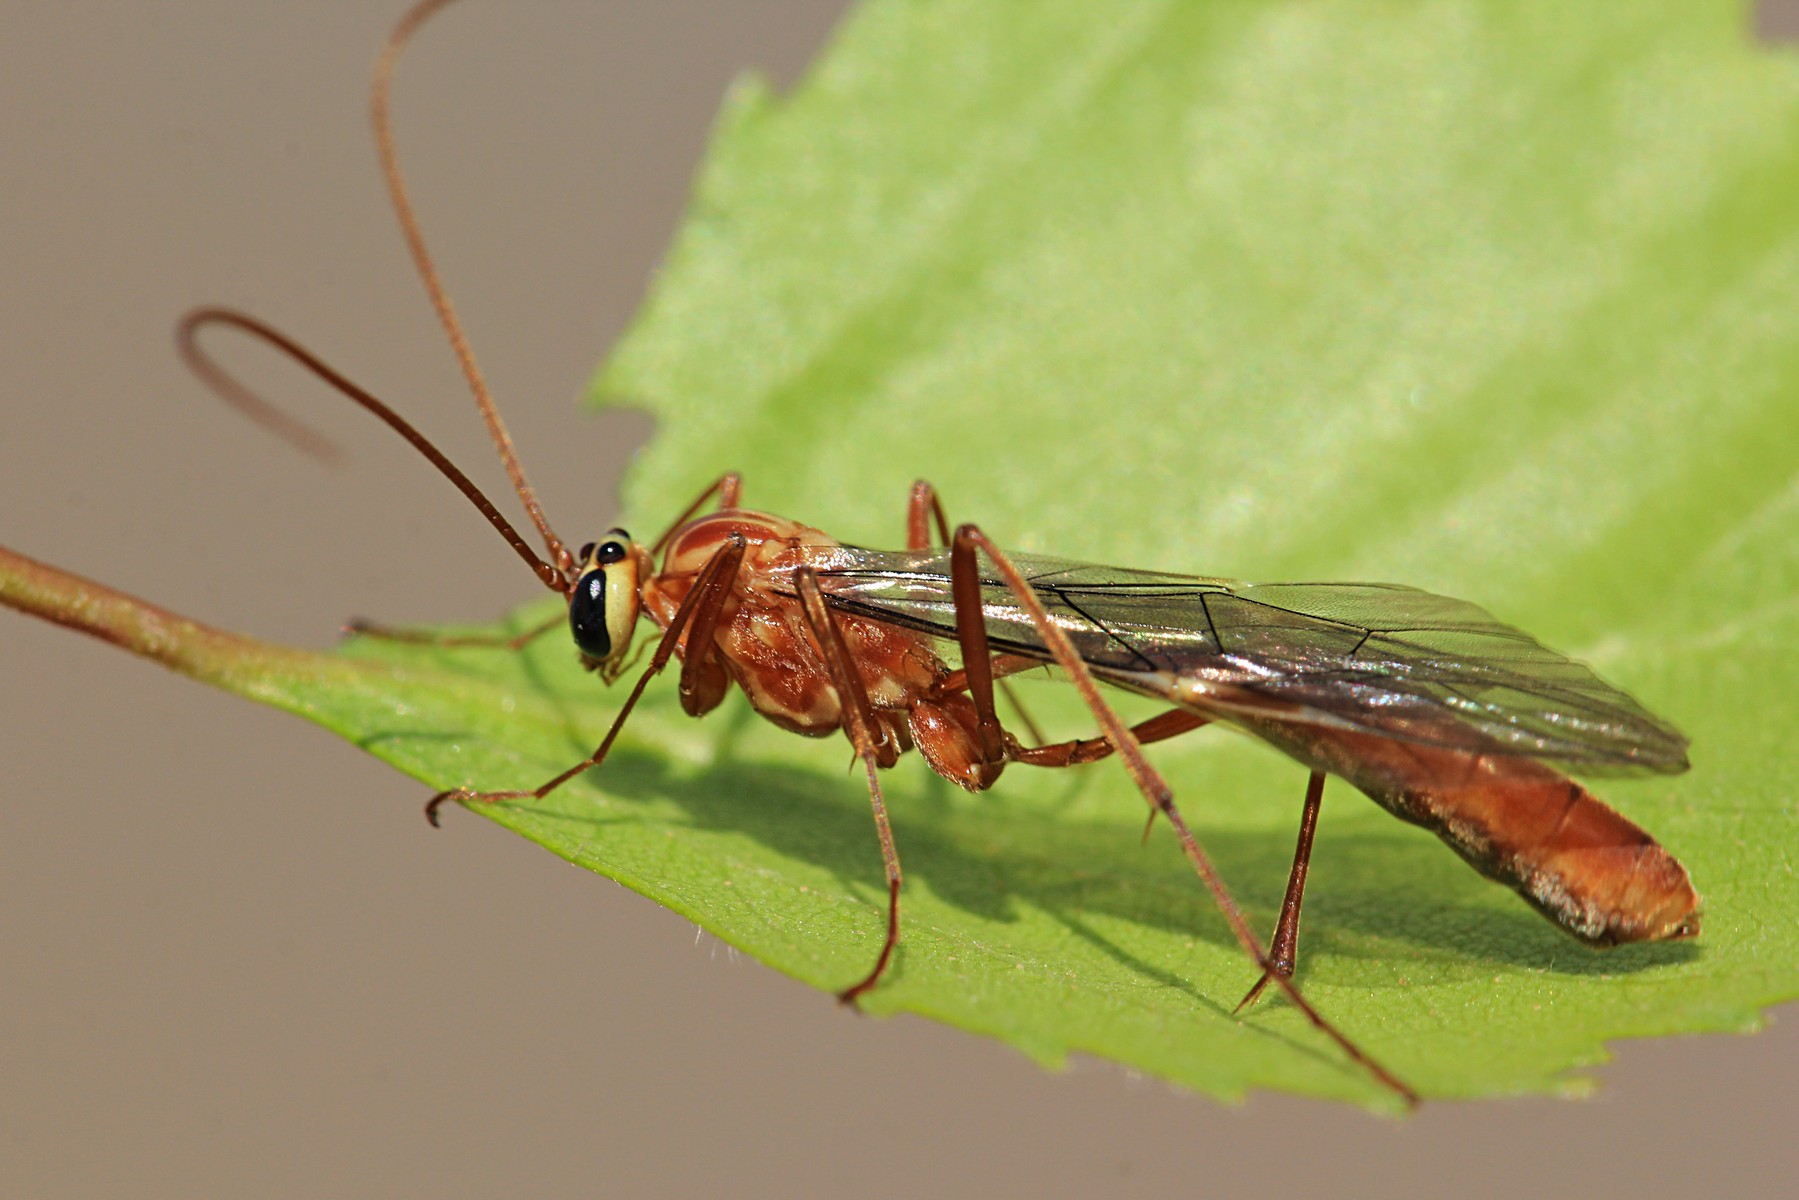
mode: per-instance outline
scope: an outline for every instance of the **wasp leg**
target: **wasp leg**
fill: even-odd
[[[692,643],[710,647],[725,596],[729,594],[746,547],[741,537],[729,540],[712,555],[698,573],[693,586],[676,611],[646,667],[605,736],[593,754],[533,790],[523,791],[476,792],[466,788],[449,789],[433,796],[425,805],[425,815],[434,826],[439,824],[438,810],[445,802],[494,802],[528,799],[541,799],[570,779],[602,763],[651,679],[663,670],[679,645],[683,631],[692,628]]]
[[[952,591],[957,612],[958,639],[968,673],[970,695],[980,713],[983,734],[990,726],[995,740],[1002,736],[993,712],[990,652],[985,630],[977,552],[985,555],[1028,615],[1039,637],[1071,680],[1144,797],[1169,820],[1185,853],[1241,946],[1315,1028],[1331,1039],[1345,1054],[1410,1105],[1418,1104],[1418,1095],[1363,1050],[1306,1000],[1292,980],[1269,970],[1272,964],[1222,879],[1176,807],[1171,787],[1149,762],[1129,728],[1105,700],[1089,667],[1077,654],[1065,631],[1053,621],[1033,587],[1013,563],[976,525],[965,524],[956,529],[951,548]]]
[[[1112,743],[1104,737],[1098,737],[1031,746],[1013,745],[1009,751],[1010,760],[1034,766],[1053,767],[1072,766],[1102,760],[1116,752]],[[1212,719],[1184,709],[1169,710],[1131,726],[1131,733],[1139,745],[1147,745],[1183,734],[1210,724]]]
[[[841,1003],[852,1005],[877,983],[888,967],[900,937],[899,898],[903,878],[877,774],[879,762],[873,707],[841,633],[827,608],[814,571],[807,566],[797,574],[798,591],[806,621],[819,648],[845,718],[846,731],[865,770],[873,815],[881,847],[889,895],[886,935],[875,965],[863,979],[838,994]]]
[[[673,533],[684,525],[714,496],[718,497],[720,509],[736,508],[740,504],[742,487],[740,474],[728,471],[698,495],[650,546],[651,556],[660,553]]]
[[[1297,964],[1297,940],[1301,908],[1325,779],[1324,772],[1313,771],[1309,779],[1294,858],[1280,913],[1262,974],[1233,1011],[1239,1012],[1256,1001],[1274,975],[1291,980]]]
[[[916,551],[928,550],[934,545],[949,546],[951,537],[944,508],[933,484],[921,479],[914,482],[909,496],[906,526],[906,549]],[[995,678],[999,689],[1018,716],[1034,744],[1044,743],[1047,739],[1012,687],[1003,679],[1003,672],[996,671]],[[938,540],[933,541],[931,534],[934,525]]]
[[[359,619],[351,619],[343,628],[344,634],[405,643],[430,645],[442,648],[486,647],[515,652],[521,650],[532,641],[564,624],[567,617],[559,614],[517,635],[448,635],[430,631],[387,626]]]
[[[1010,759],[1029,765],[1052,767],[1074,766],[1106,758],[1115,752],[1112,743],[1103,737],[1025,747],[1009,738],[1008,751]],[[1210,724],[1212,719],[1183,709],[1172,709],[1130,727],[1138,745],[1146,745],[1173,737]],[[1153,829],[1158,810],[1152,803],[1142,836],[1145,843]]]

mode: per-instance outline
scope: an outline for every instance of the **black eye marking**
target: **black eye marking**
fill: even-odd
[[[604,565],[623,560],[627,554],[625,546],[619,541],[609,540],[598,547],[596,563]]]
[[[595,548],[595,544],[591,542],[586,544],[581,548],[576,557],[578,561],[585,562],[593,555]]]
[[[583,653],[594,659],[606,659],[611,652],[611,639],[607,626],[604,600],[606,585],[604,573],[598,570],[589,570],[578,580],[569,602],[569,621],[574,640]]]

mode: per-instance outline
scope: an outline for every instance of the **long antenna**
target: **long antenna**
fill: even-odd
[[[176,333],[178,348],[185,362],[196,375],[245,414],[306,449],[321,447],[334,454],[331,443],[313,430],[263,401],[217,364],[198,344],[198,331],[209,324],[235,327],[281,352],[388,425],[437,468],[475,506],[546,586],[565,596],[571,591],[568,573],[539,558],[518,533],[472,481],[426,438],[390,407],[292,339],[261,320],[229,308],[209,307],[192,310],[181,318]]]
[[[512,484],[542,538],[554,565],[566,573],[573,557],[548,524],[534,490],[529,483],[449,297],[428,250],[401,171],[390,115],[391,84],[400,52],[426,20],[451,0],[420,0],[399,20],[390,35],[375,68],[371,98],[371,114],[383,175],[407,246]]]

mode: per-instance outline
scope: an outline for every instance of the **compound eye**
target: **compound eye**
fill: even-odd
[[[607,578],[604,570],[592,569],[580,575],[570,596],[568,614],[572,636],[583,654],[595,660],[605,660],[610,656],[613,644],[606,611]],[[582,553],[584,559],[590,557],[590,547]]]
[[[616,663],[627,654],[640,610],[638,552],[625,530],[615,528],[608,531],[599,542],[586,544],[580,554],[582,568],[569,597],[569,619],[572,636],[590,666]]]

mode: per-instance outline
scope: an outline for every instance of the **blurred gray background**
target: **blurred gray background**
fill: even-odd
[[[0,611],[0,1193],[10,1196],[468,1195],[724,1190],[736,1195],[1289,1193],[1315,1195],[1773,1194],[1794,1187],[1799,1020],[1751,1037],[1713,1036],[1619,1046],[1596,1101],[1435,1105],[1403,1125],[1312,1102],[1262,1095],[1234,1110],[1090,1060],[1049,1075],[1005,1047],[914,1018],[866,1020],[702,937],[688,921],[457,812],[434,834],[418,815],[425,789],[303,722],[221,695],[86,639]],[[230,301],[277,322],[406,412],[486,483],[504,485],[401,247],[381,191],[364,116],[367,71],[397,5],[315,0],[307,5],[30,3],[0,5],[0,378],[0,541],[229,628],[320,647],[351,614],[414,622],[492,615],[539,592],[496,537],[396,440],[267,355],[231,354],[268,393],[311,407],[354,457],[328,472],[231,416],[175,362],[169,328],[188,305]],[[613,519],[617,472],[651,427],[639,416],[577,417],[572,401],[635,307],[667,243],[723,88],[746,68],[789,86],[828,37],[840,2],[468,3],[433,25],[401,69],[399,135],[427,230],[548,509],[575,536]],[[1765,37],[1799,33],[1799,0],[1762,12]]]

